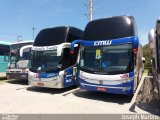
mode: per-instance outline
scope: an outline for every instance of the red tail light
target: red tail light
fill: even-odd
[[[74,54],[74,50],[72,50],[71,49],[70,54]]]
[[[138,50],[139,49],[136,48],[132,49],[133,53],[136,54]]]

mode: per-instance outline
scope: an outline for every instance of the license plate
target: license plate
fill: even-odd
[[[37,86],[42,87],[45,85],[42,83],[37,83]]]
[[[98,92],[99,91],[106,92],[108,90],[105,88],[101,87],[97,87]]]
[[[22,78],[26,78],[28,76],[25,75],[21,75]]]

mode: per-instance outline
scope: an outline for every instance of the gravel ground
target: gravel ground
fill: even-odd
[[[14,80],[6,82],[0,81],[0,113],[59,113],[63,114],[68,113],[66,114],[74,113],[83,114],[108,113],[106,114],[113,113],[118,113],[122,114],[131,113],[135,113],[131,111],[129,111],[130,105],[132,98],[131,96],[127,96],[110,94],[95,92],[87,91],[79,90],[81,89],[75,87],[71,87],[66,89],[57,89],[39,88],[28,86],[27,81],[15,80]],[[149,112],[145,110],[138,107],[135,107],[135,111],[138,113],[149,113]]]
[[[137,97],[136,102],[137,106],[142,109],[149,112],[150,113],[158,115],[160,115],[160,99],[158,97],[158,86],[157,81],[152,78],[152,79],[147,78],[144,80],[144,84],[142,85]]]

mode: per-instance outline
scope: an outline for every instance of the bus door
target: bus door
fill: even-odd
[[[76,80],[77,66],[77,62],[76,64],[77,60],[79,47],[76,47],[75,49],[75,53],[73,54],[70,53],[70,48],[64,48],[63,53],[63,67],[65,72],[64,79],[64,87],[67,87],[75,84]]]

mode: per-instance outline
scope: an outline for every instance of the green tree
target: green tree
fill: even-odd
[[[145,58],[145,68],[150,68],[151,66],[152,52],[151,47],[150,49],[149,44],[147,44],[143,46],[143,55]]]

